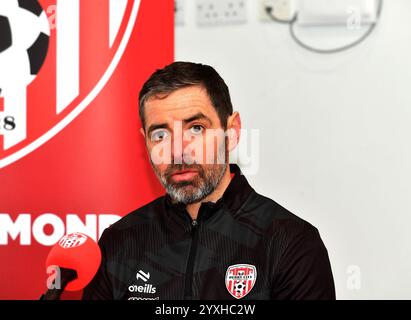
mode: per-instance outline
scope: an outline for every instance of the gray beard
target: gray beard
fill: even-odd
[[[166,191],[175,202],[186,204],[190,204],[198,202],[202,200],[212,193],[216,188],[220,182],[225,172],[227,167],[227,163],[218,166],[218,170],[213,171],[208,177],[207,175],[201,179],[198,187],[190,183],[192,182],[183,183],[175,185],[176,184],[169,184],[164,176],[160,176],[160,180]]]

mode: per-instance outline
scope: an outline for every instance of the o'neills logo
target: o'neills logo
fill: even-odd
[[[157,290],[156,287],[151,284],[146,283],[148,284],[142,285],[130,285],[128,288],[129,292],[134,293],[136,293],[155,294]],[[150,272],[144,272],[143,270],[139,270],[136,275],[136,277],[137,281],[142,280],[143,282],[147,282],[150,278]],[[129,300],[157,300],[160,298],[158,297],[130,297]]]
[[[78,233],[73,233],[65,236],[59,241],[59,245],[63,248],[67,249],[70,248],[78,247],[82,245],[86,242],[87,238],[87,236],[81,233],[76,232]]]
[[[129,292],[147,293],[152,294],[156,293],[156,287],[155,287],[151,284],[145,284],[144,286],[140,285],[133,285],[129,286]]]

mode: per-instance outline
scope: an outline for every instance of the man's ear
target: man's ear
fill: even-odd
[[[241,120],[239,112],[235,112],[228,118],[227,123],[227,127],[228,145],[228,149],[230,152],[238,145],[240,137],[241,127]]]
[[[143,136],[145,139],[145,132],[144,128],[140,128],[140,132]]]

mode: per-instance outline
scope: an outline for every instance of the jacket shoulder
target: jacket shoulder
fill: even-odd
[[[289,235],[296,234],[306,231],[319,232],[312,224],[293,213],[275,201],[267,197],[256,192],[253,192],[247,200],[241,209],[241,215],[246,216],[249,221],[252,221],[260,227],[268,229],[275,233],[279,231],[285,232]]]
[[[154,200],[131,212],[126,215],[106,229],[108,231],[123,231],[126,229],[133,228],[140,225],[144,225],[151,224],[157,217],[156,213],[160,211],[158,210],[163,210],[164,202],[164,196],[160,196]]]

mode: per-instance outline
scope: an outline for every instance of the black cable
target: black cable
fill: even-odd
[[[341,52],[347,50],[356,46],[363,42],[374,30],[376,26],[380,19],[383,4],[383,0],[378,0],[378,4],[376,21],[372,23],[364,34],[357,40],[347,45],[331,49],[321,49],[313,47],[305,43],[299,39],[295,33],[294,27],[296,22],[298,18],[298,14],[296,13],[293,18],[289,20],[285,20],[279,19],[273,14],[273,8],[269,6],[266,7],[266,11],[272,20],[279,23],[284,23],[289,24],[289,28],[290,34],[293,40],[300,46],[309,51],[322,54],[329,54]]]
[[[269,6],[266,6],[265,11],[266,9],[266,12],[271,19],[278,23],[283,23],[287,24],[294,23],[297,18],[297,14],[295,14],[293,18],[290,20],[285,20],[277,18],[273,13],[273,7]]]

